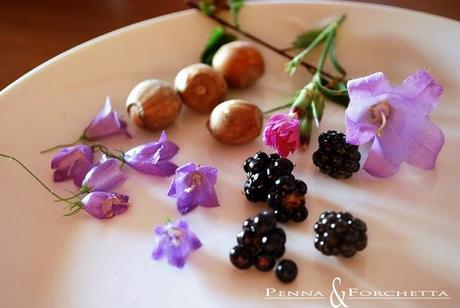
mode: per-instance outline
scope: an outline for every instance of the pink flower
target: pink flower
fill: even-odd
[[[290,153],[294,153],[296,149],[298,149],[300,145],[300,122],[295,115],[281,114],[274,114],[268,121],[265,127],[264,131],[263,140],[266,145],[273,147],[278,154],[283,157],[287,157]]]

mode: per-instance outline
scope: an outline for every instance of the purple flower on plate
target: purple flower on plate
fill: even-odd
[[[290,153],[294,153],[300,146],[300,122],[297,117],[297,116],[289,114],[274,114],[268,121],[264,129],[263,141],[264,141],[266,145],[273,147],[279,155],[283,157],[287,157]]]
[[[118,112],[112,110],[111,102],[109,97],[106,97],[105,105],[102,111],[96,115],[87,128],[84,130],[82,138],[86,140],[93,141],[98,140],[116,135],[123,134],[131,138],[131,136],[127,130],[127,124],[119,118]]]
[[[158,237],[158,243],[152,254],[152,258],[155,260],[159,260],[166,256],[169,264],[179,268],[183,268],[190,253],[200,248],[202,244],[198,238],[189,228],[188,224],[185,219],[182,219],[177,222],[169,222],[164,226],[157,226],[155,229],[155,233]]]
[[[92,192],[85,196],[81,201],[83,209],[90,214],[95,217],[101,219],[110,218],[116,215],[120,215],[127,211],[129,204],[129,196],[117,193],[109,192],[99,192]]]
[[[169,161],[179,150],[178,146],[174,143],[167,140],[167,136],[165,130],[161,134],[160,139],[156,142],[147,143],[136,147],[124,153],[124,162],[131,167],[139,172],[146,174],[167,177],[172,176],[177,168],[177,165]]]
[[[214,187],[217,181],[218,169],[208,166],[197,166],[193,163],[189,163],[176,169],[175,176],[169,188],[168,196],[172,197],[177,199],[176,203],[179,211],[183,216],[195,208],[199,205],[206,207],[215,207],[220,206]]]
[[[75,146],[63,148],[54,156],[51,162],[51,167],[54,171],[53,177],[55,182],[61,182],[72,178],[76,186],[80,187],[85,176],[92,167],[93,165],[93,152],[91,148],[86,145],[81,144]]]
[[[100,163],[94,166],[86,175],[82,183],[82,190],[94,192],[108,192],[119,185],[123,183],[127,177],[124,173],[120,171],[120,164],[118,160],[113,158],[107,159],[103,158]]]
[[[356,145],[373,142],[367,159],[363,167],[369,174],[380,177],[387,177],[396,173],[403,161],[427,170],[433,169],[438,155],[444,143],[444,136],[440,128],[435,125],[430,119],[429,114],[437,106],[443,91],[442,86],[435,82],[432,77],[427,71],[421,70],[411,75],[398,86],[392,88],[383,73],[376,73],[366,77],[350,80],[347,85],[350,97],[350,103],[346,111],[346,130],[347,142]]]

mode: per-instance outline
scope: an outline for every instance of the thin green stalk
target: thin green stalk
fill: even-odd
[[[40,151],[40,154],[42,154],[56,150],[61,148],[68,147],[72,146],[84,141],[84,137],[82,136],[75,141],[70,143],[57,145],[53,147]]]
[[[284,105],[273,108],[263,112],[264,115],[267,115],[276,111],[284,109],[292,106],[293,103],[289,102],[291,103],[288,103]]]
[[[63,198],[56,193],[51,189],[43,182],[26,166],[19,160],[16,158],[12,156],[0,153],[0,157],[3,157],[12,160],[18,164],[32,176],[37,182],[41,184],[42,188],[43,187],[50,193],[55,197],[60,200],[69,203],[73,203],[71,202],[70,202],[64,198]]]

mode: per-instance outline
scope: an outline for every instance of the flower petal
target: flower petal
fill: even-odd
[[[388,177],[395,174],[399,170],[400,162],[393,162],[388,159],[378,139],[375,139],[372,145],[371,149],[363,167],[363,169],[367,171],[370,174],[377,177]]]
[[[92,168],[86,175],[83,181],[82,185],[86,186],[92,191],[109,191],[121,184],[126,180],[127,176],[120,171],[120,165],[117,159],[108,159]]]
[[[407,98],[409,102],[413,102],[414,108],[413,112],[418,112],[422,115],[427,115],[433,110],[438,103],[443,92],[443,87],[435,81],[433,79],[429,72],[424,70],[420,70],[406,78],[400,86],[394,88],[394,93]]]

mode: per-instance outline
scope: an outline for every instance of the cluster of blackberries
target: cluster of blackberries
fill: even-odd
[[[316,232],[315,247],[325,255],[342,255],[345,257],[351,257],[356,254],[356,252],[364,249],[367,245],[367,234],[366,236],[367,226],[363,221],[358,218],[354,218],[349,212],[338,212],[328,211],[321,214],[318,221],[314,224],[314,231]]]
[[[247,174],[247,180],[244,185],[244,192],[247,199],[252,202],[262,201],[263,202],[267,201],[269,207],[273,209],[277,221],[285,223],[291,220],[298,222],[304,221],[308,215],[308,211],[305,205],[305,196],[307,192],[307,186],[303,181],[296,179],[292,174],[294,167],[293,163],[289,160],[285,158],[280,158],[279,154],[272,154],[268,155],[263,152],[257,152],[254,156],[247,158],[242,167]]]
[[[264,211],[255,216],[244,221],[242,231],[238,233],[237,238],[238,245],[232,248],[230,252],[230,260],[233,265],[240,269],[247,269],[254,265],[260,271],[266,272],[272,270],[275,266],[276,260],[282,257],[285,251],[286,235],[284,231],[277,226],[277,222],[275,216],[270,211]],[[295,279],[297,272],[297,267],[292,265],[290,260],[283,260],[278,265],[276,269],[276,274],[279,279],[284,282],[289,282]]]
[[[343,179],[351,177],[353,173],[358,171],[360,168],[360,160],[361,156],[358,150],[358,146],[347,143],[345,139],[345,135],[336,131],[331,130],[321,133],[318,138],[319,148],[313,155],[313,161],[316,166],[319,167],[321,172],[337,179]]]

